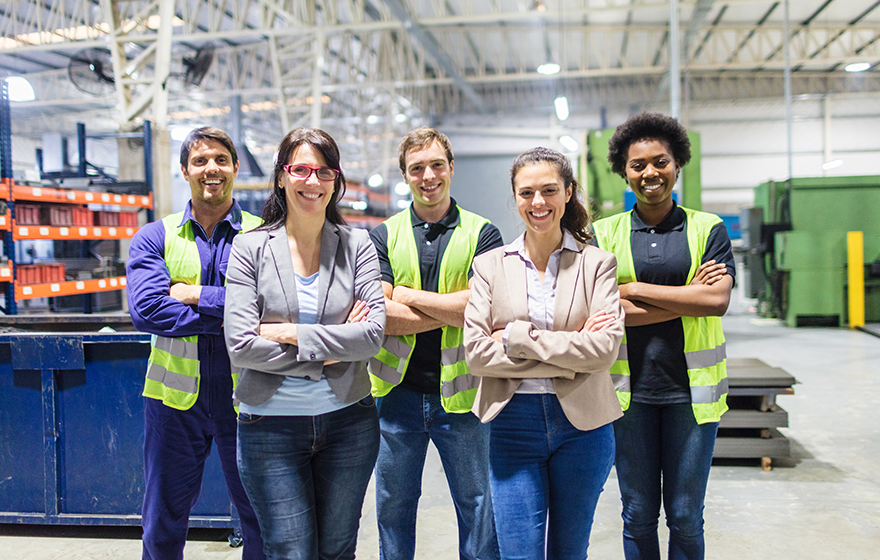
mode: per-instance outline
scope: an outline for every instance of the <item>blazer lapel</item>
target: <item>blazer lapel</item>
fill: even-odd
[[[332,283],[335,270],[335,261],[339,240],[337,226],[325,220],[322,232],[319,281],[319,288],[318,301],[320,305],[317,310],[317,322],[321,323],[322,318],[325,306],[326,306],[329,287]]]
[[[586,302],[577,302],[573,300],[577,292],[576,288],[582,271],[581,261],[583,257],[583,248],[579,251],[563,250],[560,255],[559,266],[557,277],[556,294],[554,308],[554,317],[553,324],[554,330],[564,330],[568,322],[572,307],[582,305],[586,306]]]
[[[296,292],[295,278],[290,251],[284,224],[269,231],[268,248],[277,271],[280,285],[286,301],[291,322],[298,323],[298,311],[299,307]]]
[[[525,266],[518,254],[512,253],[502,255],[502,263],[508,289],[509,295],[508,299],[514,319],[529,320],[527,293],[527,284]]]

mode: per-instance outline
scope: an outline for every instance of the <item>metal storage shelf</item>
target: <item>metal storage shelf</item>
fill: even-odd
[[[99,204],[151,209],[153,208],[152,192],[148,195],[130,195],[101,192],[84,191],[19,185],[12,183],[12,200],[20,200],[72,204]]]
[[[13,241],[31,239],[54,240],[92,240],[115,239],[129,239],[140,229],[136,227],[77,226],[68,226],[64,227],[37,225],[21,225],[13,224],[12,230],[13,234]]]
[[[126,287],[126,276],[112,278],[83,280],[29,285],[15,284],[15,296],[18,301],[43,297],[52,297],[93,293],[118,290]]]

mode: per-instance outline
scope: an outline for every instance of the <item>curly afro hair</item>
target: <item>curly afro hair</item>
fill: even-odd
[[[625,178],[626,174],[626,165],[629,149],[632,144],[647,139],[656,139],[668,145],[677,164],[684,167],[691,159],[690,143],[685,129],[676,119],[659,113],[640,113],[629,118],[623,125],[618,126],[609,143],[608,160],[611,164],[613,172]]]

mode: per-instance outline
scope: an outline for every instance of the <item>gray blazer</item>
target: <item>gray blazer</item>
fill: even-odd
[[[591,430],[616,420],[623,414],[608,370],[618,356],[618,349],[624,333],[624,313],[621,307],[616,279],[616,260],[613,254],[578,242],[579,252],[563,251],[560,257],[552,330],[539,330],[529,319],[526,269],[518,255],[505,253],[503,248],[493,250],[474,259],[471,292],[465,312],[464,339],[466,360],[471,374],[481,378],[473,411],[484,423],[492,420],[508,403],[524,378],[551,378],[561,406],[569,421],[579,430]],[[582,328],[589,317],[600,309],[618,318],[610,326],[598,332],[581,332]],[[490,338],[493,331],[504,328],[511,323],[507,348]]]
[[[297,328],[298,346],[273,342],[259,336],[259,324],[264,323],[298,323],[298,304],[294,272],[285,227],[247,232],[236,236],[229,258],[224,318],[226,343],[232,365],[242,370],[234,397],[254,407],[263,404],[272,397],[287,375],[317,381],[325,375],[335,396],[345,403],[356,402],[369,394],[371,388],[365,362],[380,350],[386,318],[377,254],[367,231],[325,223],[322,231],[317,319],[317,324],[300,324]],[[347,324],[347,318],[356,300],[362,300],[371,308],[365,321]],[[324,366],[324,360],[337,360],[341,363]]]

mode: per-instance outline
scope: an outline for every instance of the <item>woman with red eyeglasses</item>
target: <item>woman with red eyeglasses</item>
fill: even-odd
[[[378,414],[370,390],[366,361],[379,351],[385,324],[385,310],[376,251],[366,231],[347,227],[336,205],[346,189],[336,142],[321,130],[297,128],[281,141],[274,170],[274,187],[263,211],[264,226],[236,237],[228,264],[225,316],[225,338],[233,367],[241,370],[234,397],[241,402],[238,429],[238,460],[240,477],[257,514],[268,559],[354,558],[358,527],[364,497],[379,448]]]

